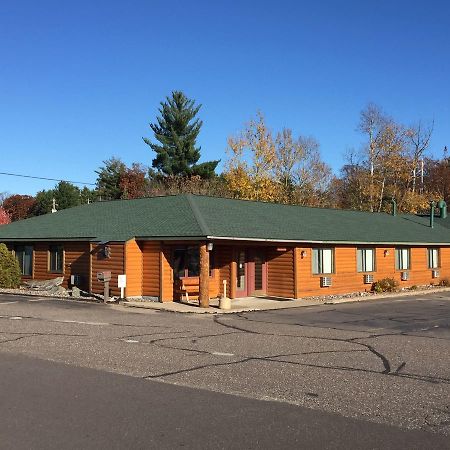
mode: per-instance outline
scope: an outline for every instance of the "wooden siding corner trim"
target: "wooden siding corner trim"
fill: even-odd
[[[300,248],[296,247],[294,249],[294,298],[296,299],[300,298],[299,295],[300,288],[299,283],[299,273],[298,273],[300,253],[301,253]]]
[[[91,243],[89,243],[89,293],[92,293],[92,275],[93,277],[92,270],[93,266],[92,262],[92,258],[93,244]]]
[[[163,274],[164,269],[163,258],[163,249],[161,245],[159,252],[159,301],[161,302],[165,301],[163,299],[164,292],[163,285],[164,285],[163,280],[164,279]]]

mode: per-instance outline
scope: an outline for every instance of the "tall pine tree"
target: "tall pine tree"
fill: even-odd
[[[200,147],[196,147],[196,140],[203,122],[196,117],[201,105],[195,105],[195,101],[187,98],[182,91],[173,91],[171,97],[166,97],[166,101],[160,103],[161,107],[159,108],[160,116],[155,124],[149,124],[158,143],[153,143],[149,138],[143,138],[144,142],[149,145],[156,155],[152,162],[152,167],[156,169],[158,173],[167,176],[188,176],[197,175],[203,178],[212,178],[215,174],[215,170],[219,161],[211,161],[198,164],[200,157]]]

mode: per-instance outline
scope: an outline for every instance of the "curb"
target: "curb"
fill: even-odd
[[[186,314],[208,314],[215,315],[263,311],[282,310],[327,305],[331,305],[347,303],[358,303],[368,301],[382,300],[421,295],[433,294],[441,292],[450,292],[450,287],[443,287],[433,289],[409,291],[384,294],[374,294],[370,296],[352,297],[320,302],[305,304],[294,304],[290,306],[280,305],[280,307],[268,308],[263,307],[259,308],[244,308],[228,310],[221,310],[217,308],[203,309],[199,308],[194,310],[187,310],[185,311],[165,308],[164,306],[154,306],[150,307],[145,304],[149,302],[138,302],[132,303],[125,301],[120,301],[118,305],[128,308],[133,308],[168,312]],[[160,302],[153,302],[158,305],[164,305]],[[308,301],[308,297],[303,299]]]
[[[39,295],[25,293],[21,293],[1,292],[0,290],[0,295],[15,296],[21,297],[38,298],[44,298],[50,300],[54,299],[61,300],[77,302],[92,303],[103,304],[103,301],[101,301],[97,299],[92,299],[90,300],[82,297],[78,298],[62,296],[52,295],[53,296]]]
[[[450,287],[439,287],[437,288],[422,290],[411,290],[385,294],[375,294],[367,296],[330,299],[325,301],[315,300],[307,300],[314,297],[307,297],[300,299],[312,303],[304,304],[292,304],[289,306],[280,304],[279,307],[253,307],[225,310],[213,307],[208,309],[204,309],[194,306],[195,309],[189,310],[170,309],[164,306],[164,303],[157,302],[129,302],[125,300],[120,300],[117,302],[105,303],[97,299],[85,299],[81,298],[77,299],[71,297],[36,295],[24,293],[16,293],[0,292],[0,295],[25,297],[34,298],[38,297],[50,300],[54,299],[78,303],[93,304],[109,306],[120,306],[124,308],[133,308],[184,314],[207,314],[211,315],[234,314],[248,312],[268,311],[310,307],[326,305],[331,305],[347,303],[355,303],[380,300],[391,299],[413,296],[424,295],[446,292],[450,292]],[[152,303],[154,306],[149,307],[148,303]],[[170,302],[167,304],[174,304],[174,302]]]

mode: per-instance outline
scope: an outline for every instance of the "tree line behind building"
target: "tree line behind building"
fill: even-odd
[[[425,213],[431,199],[450,200],[450,158],[445,147],[437,158],[432,152],[433,123],[418,122],[407,126],[384,113],[380,107],[370,103],[361,111],[357,128],[365,139],[361,148],[349,150],[339,174],[334,175],[330,166],[321,158],[319,141],[308,135],[296,135],[288,128],[273,132],[260,111],[237,135],[229,136],[222,173],[216,174],[219,161],[200,162],[201,149],[196,142],[203,123],[198,116],[200,106],[179,91],[175,91],[160,104],[156,122],[149,124],[154,138],[142,138],[154,154],[151,168],[139,162],[128,166],[118,157],[108,158],[96,172],[96,188],[80,188],[69,182],[61,181],[52,189],[39,191],[36,196],[2,194],[0,213],[0,224],[51,212],[54,204],[58,210],[92,202],[184,193],[188,193],[311,206],[342,208],[377,212],[389,211],[391,198],[395,198],[400,213]]]

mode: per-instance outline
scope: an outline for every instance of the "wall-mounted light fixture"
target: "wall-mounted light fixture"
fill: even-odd
[[[110,258],[111,256],[111,247],[109,245],[105,245],[103,248],[103,256],[106,258]]]
[[[208,251],[212,251],[213,249],[213,244],[212,242],[208,242],[207,245],[207,249]]]
[[[387,250],[384,250],[384,255],[385,257],[389,256],[390,253],[389,250],[385,249]]]
[[[302,259],[306,257],[307,256],[307,252],[306,250],[302,250],[300,254]]]

